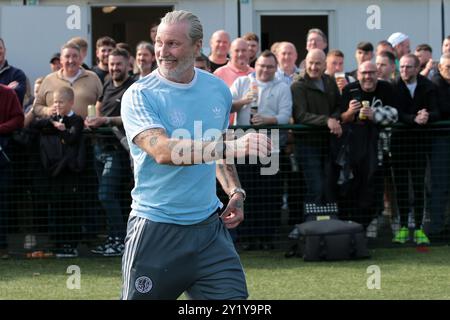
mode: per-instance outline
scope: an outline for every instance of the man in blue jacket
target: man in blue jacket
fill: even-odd
[[[25,73],[21,70],[10,65],[8,63],[6,59],[6,48],[4,42],[2,38],[0,38],[0,83],[5,85],[15,90],[15,91],[22,106],[24,97],[26,90],[26,77]]]

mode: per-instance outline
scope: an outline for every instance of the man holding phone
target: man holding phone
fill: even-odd
[[[394,105],[394,97],[392,88],[390,84],[377,78],[377,69],[374,63],[367,61],[359,65],[357,75],[358,81],[351,83],[344,88],[342,94],[341,116],[344,131],[342,143],[346,143],[349,148],[348,160],[354,177],[347,188],[340,205],[341,213],[346,214],[366,227],[372,219],[382,207],[383,182],[377,159],[378,151],[379,128],[374,119],[374,112],[377,107]],[[369,105],[363,107],[363,102]]]

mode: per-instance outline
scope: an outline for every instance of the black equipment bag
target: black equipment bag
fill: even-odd
[[[304,258],[304,261],[321,261],[346,260],[362,258],[367,258],[370,256],[367,246],[367,241],[364,228],[361,224],[350,221],[344,221],[336,219],[331,219],[323,220],[319,219],[314,221],[308,221],[301,224],[297,224],[289,236],[292,239],[297,239],[296,243],[286,255],[287,258],[296,255]]]

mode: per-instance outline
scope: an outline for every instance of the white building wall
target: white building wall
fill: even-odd
[[[329,14],[329,48],[339,48],[346,54],[346,70],[355,68],[355,62],[353,57],[356,43],[363,40],[370,41],[375,45],[380,39],[385,39],[393,32],[400,31],[410,35],[412,48],[421,43],[429,43],[434,49],[433,58],[438,59],[440,54],[441,40],[441,0],[297,0],[241,0],[241,35],[249,31],[260,32],[260,15],[277,15]],[[190,10],[199,16],[204,26],[204,52],[209,54],[209,39],[214,30],[223,29],[228,31],[234,39],[238,34],[238,17],[237,0],[181,0],[177,1],[163,0],[154,1],[148,0],[135,0],[131,1],[117,0],[84,0],[69,2],[81,6],[86,14],[90,16],[89,6],[101,4],[106,5],[174,5],[176,9]],[[11,21],[21,26],[25,17],[21,15],[13,17],[1,17],[2,7],[14,5],[21,7],[22,1],[12,0],[0,0],[0,36],[6,39],[15,38],[10,34],[5,34],[5,24]],[[368,29],[367,22],[369,15],[366,10],[371,4],[380,7],[380,29]],[[445,6],[445,35],[450,34],[450,0],[444,0]],[[39,0],[39,6],[49,6],[53,5],[68,6],[68,1],[48,0]],[[26,55],[18,57],[9,57],[17,66],[21,66],[30,56]],[[48,61],[48,51],[40,55],[42,50],[35,50],[34,56],[36,60]],[[33,24],[30,17],[26,17],[28,25],[45,28],[48,22],[43,21]],[[18,52],[27,52],[29,48],[23,40],[23,49],[14,49]],[[42,34],[42,43],[51,38],[52,34]],[[84,19],[83,29],[87,27],[88,19]]]
[[[266,14],[272,15],[283,14],[302,15],[306,14],[329,13],[329,47],[341,49],[346,57],[345,61],[346,69],[353,69],[356,65],[354,58],[355,45],[360,41],[370,41],[375,45],[379,41],[388,37],[394,32],[399,31],[409,35],[411,39],[411,49],[414,50],[415,46],[422,43],[429,43],[434,49],[433,55],[436,60],[440,57],[441,37],[441,0],[392,0],[388,1],[370,0],[362,0],[358,1],[352,0],[329,1],[319,0],[285,0],[274,2],[270,0],[249,0],[248,4],[242,4],[248,14],[242,17],[243,32],[260,29],[258,16]],[[381,21],[380,29],[369,29],[366,24],[371,14],[366,11],[371,4],[380,7]],[[446,0],[446,30],[450,33],[450,0]]]

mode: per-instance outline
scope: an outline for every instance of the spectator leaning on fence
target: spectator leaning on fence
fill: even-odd
[[[419,74],[420,61],[414,54],[406,54],[400,60],[400,77],[395,81],[394,86],[398,101],[397,105],[400,121],[408,126],[402,130],[394,132],[392,136],[392,152],[397,193],[397,200],[400,216],[401,229],[395,235],[393,241],[397,243],[406,243],[409,239],[408,216],[412,209],[414,213],[414,243],[419,244],[428,244],[429,240],[422,227],[422,221],[424,210],[425,171],[428,157],[431,149],[431,133],[422,128],[427,124],[437,120],[439,115],[435,85],[425,77]],[[411,176],[413,193],[413,201],[411,206],[410,195],[409,172]]]
[[[81,61],[80,50],[78,46],[72,43],[66,43],[61,50],[61,57],[62,69],[56,72],[50,74],[45,77],[42,83],[34,103],[34,109],[35,115],[42,117],[49,117],[53,115],[53,110],[51,107],[53,103],[53,92],[57,89],[64,86],[72,87],[75,93],[75,97],[73,109],[74,112],[84,118],[87,116],[87,106],[91,104],[95,105],[102,92],[102,85],[100,80],[96,74],[91,71],[85,70],[81,67]]]
[[[8,215],[9,211],[8,206],[8,202],[11,198],[12,176],[13,178],[11,163],[12,156],[10,146],[10,139],[12,132],[23,127],[24,121],[24,116],[22,108],[14,90],[4,85],[0,84],[0,259],[7,258],[9,257],[7,249],[8,248],[6,234],[8,226]]]
[[[448,129],[436,131],[433,138],[430,164],[431,174],[431,190],[429,211],[430,213],[430,237],[439,237],[445,230],[444,228],[446,219],[445,215],[448,202],[448,196],[450,188],[450,131]],[[450,52],[441,56],[438,67],[439,72],[433,76],[432,81],[435,84],[436,88],[440,119],[446,121],[450,121]]]
[[[288,124],[292,111],[292,101],[289,86],[274,76],[277,69],[277,59],[273,53],[267,50],[258,57],[255,66],[255,72],[235,80],[230,89],[233,99],[233,111],[237,111],[237,125],[247,126],[251,125],[255,127],[262,126]],[[272,175],[261,175],[261,165],[238,165],[237,169],[243,185],[249,193],[246,203],[247,220],[239,229],[240,240],[243,249],[258,249],[258,240],[261,247],[267,249],[272,248],[276,230],[280,223],[280,211],[283,188],[279,167]],[[287,131],[279,133],[279,149],[283,151],[287,142]],[[256,109],[251,111],[252,106]]]
[[[377,79],[377,69],[374,63],[367,61],[361,64],[358,69],[358,81],[350,84],[345,87],[342,94],[341,117],[343,124],[343,134],[338,144],[337,150],[333,147],[336,159],[343,162],[341,171],[344,175],[342,180],[338,173],[338,188],[341,196],[340,207],[340,214],[344,217],[351,218],[367,227],[371,220],[381,212],[383,205],[383,173],[380,169],[378,160],[379,118],[374,116],[381,110],[386,109],[394,113],[395,99],[392,87],[389,83]],[[337,159],[340,150],[346,150],[341,159]],[[368,106],[361,105],[363,101],[368,101]],[[344,169],[349,166],[349,173]]]
[[[95,160],[94,162],[99,184],[98,191],[98,197],[106,215],[106,219],[108,230],[108,238],[104,244],[91,251],[94,253],[106,256],[118,256],[123,253],[126,228],[122,212],[121,205],[120,196],[123,177],[128,173],[127,167],[128,161],[128,156],[119,140],[114,137],[110,138],[99,138],[95,140],[94,151]],[[96,105],[97,116],[92,118],[90,117],[86,118],[85,125],[90,128],[96,128],[102,126],[115,127],[124,133],[120,113],[121,102],[123,94],[130,86],[135,81],[134,77],[129,76],[127,70],[129,55],[127,51],[123,49],[114,49],[109,55],[108,61],[110,77],[111,79],[106,82],[99,100]]]
[[[16,93],[18,97],[20,103],[22,106],[26,90],[26,75],[22,70],[9,65],[6,59],[6,46],[3,39],[0,37],[0,84],[3,84],[13,89]]]
[[[327,192],[327,196],[325,196],[326,186],[326,165],[328,161],[329,147],[329,138],[330,134],[340,137],[342,133],[340,121],[340,92],[334,80],[329,76],[324,74],[326,66],[326,58],[324,52],[319,49],[313,49],[308,52],[305,61],[305,71],[301,73],[299,78],[291,85],[291,90],[293,98],[293,115],[295,124],[302,124],[328,127],[328,132],[324,134],[314,131],[308,135],[296,133],[295,155],[302,167],[306,186],[306,193],[305,202],[319,204],[331,201],[335,201],[334,196]]]

